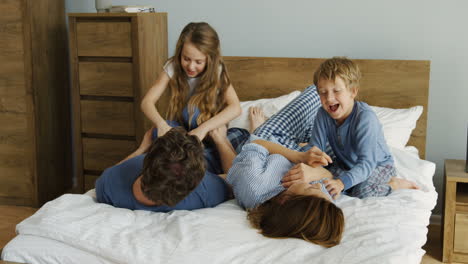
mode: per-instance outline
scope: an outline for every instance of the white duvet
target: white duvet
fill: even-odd
[[[45,238],[60,242],[76,250],[83,251],[86,256],[96,257],[96,263],[289,263],[373,263],[419,263],[424,253],[421,247],[425,244],[430,215],[436,203],[437,196],[432,181],[435,169],[435,164],[418,158],[407,151],[392,149],[396,162],[398,176],[416,181],[423,190],[402,190],[393,192],[388,197],[360,199],[343,196],[337,201],[337,205],[343,209],[345,216],[345,230],[342,242],[337,246],[328,249],[297,239],[273,239],[265,238],[250,227],[246,219],[246,213],[232,199],[216,207],[191,211],[176,211],[169,213],[157,213],[120,209],[104,204],[97,203],[92,192],[84,195],[66,194],[46,204],[32,216],[17,225],[17,232],[21,237],[30,236]],[[2,259],[13,261],[23,261],[27,260],[31,263],[42,263],[39,256],[34,257],[12,240],[3,250]]]

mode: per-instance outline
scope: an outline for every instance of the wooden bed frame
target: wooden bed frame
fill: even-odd
[[[430,61],[398,60],[353,60],[360,66],[362,77],[358,99],[366,102],[370,105],[393,108],[407,108],[413,106],[420,105],[425,108],[417,123],[417,127],[412,134],[408,144],[417,147],[421,158],[425,158],[428,95],[430,68]],[[234,87],[241,101],[252,100],[262,98],[271,98],[286,94],[296,90],[302,90],[313,83],[313,75],[316,68],[326,59],[299,58],[238,57],[224,57],[225,62]]]
[[[430,61],[384,60],[353,60],[359,65],[363,76],[359,93],[359,99],[372,105],[395,108],[406,108],[417,105],[423,105],[424,111],[420,118],[408,144],[419,148],[421,158],[425,158],[425,149],[427,116],[428,94],[430,67]],[[312,84],[313,74],[315,70],[324,59],[300,58],[237,57],[224,57],[228,71],[236,91],[241,101],[277,97],[295,90],[302,90]],[[166,92],[158,106],[160,110],[164,110],[167,103],[167,94]]]

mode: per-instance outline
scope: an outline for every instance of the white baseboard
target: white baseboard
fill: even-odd
[[[430,218],[430,225],[441,225],[441,215],[438,215],[432,214]]]

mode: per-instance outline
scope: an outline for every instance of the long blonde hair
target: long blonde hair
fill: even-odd
[[[228,75],[221,55],[219,38],[215,30],[209,24],[204,22],[196,23],[191,22],[182,31],[177,43],[174,57],[171,58],[174,68],[174,74],[169,83],[169,87],[171,94],[171,98],[167,113],[167,119],[182,122],[182,112],[185,106],[188,105],[189,115],[191,121],[196,107],[200,110],[200,114],[197,119],[198,125],[208,120],[222,110],[226,106],[225,95],[227,89],[230,84],[230,79]],[[182,50],[185,43],[190,43],[207,56],[205,70],[200,76],[200,81],[192,96],[188,100],[189,86],[186,75],[181,65]]]

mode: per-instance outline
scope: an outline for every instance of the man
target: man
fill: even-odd
[[[223,155],[229,152],[222,147],[229,145],[224,143],[227,139],[225,135],[221,136],[215,132],[210,134],[216,147],[204,149],[202,144],[196,136],[190,136],[183,128],[173,128],[163,136],[151,141],[151,129],[146,133],[139,148],[125,159],[116,165],[105,170],[96,182],[96,193],[98,202],[110,204],[116,207],[134,210],[146,210],[158,212],[166,212],[174,210],[190,210],[208,207],[213,207],[223,202],[229,198],[230,190],[227,184],[218,174],[223,172],[217,154],[223,159]],[[241,138],[245,137],[245,131],[240,131]],[[234,139],[232,144],[236,144]]]

